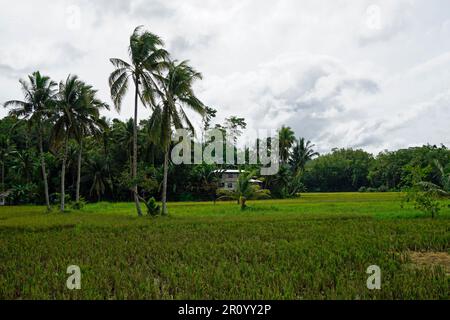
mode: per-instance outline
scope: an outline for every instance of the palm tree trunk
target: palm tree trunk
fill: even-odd
[[[165,151],[164,163],[163,174],[163,179],[162,198],[162,212],[163,216],[168,214],[167,205],[167,188],[168,172],[169,152],[169,146]]]
[[[60,211],[63,212],[64,212],[65,208],[65,172],[66,168],[67,148],[67,137],[66,139],[65,137],[63,149],[64,147],[63,154],[62,164],[61,173],[61,192],[60,196],[61,198]]]
[[[134,114],[133,135],[133,152],[132,177],[134,181],[136,181],[137,175],[137,155],[138,157],[137,150],[137,140],[138,110],[138,80],[136,76],[135,83],[135,88],[136,86],[135,95],[135,110]],[[134,199],[138,215],[142,217],[142,212],[140,206],[138,194],[138,187],[136,182],[134,182],[133,191],[134,195]]]
[[[49,198],[49,194],[47,177],[45,160],[44,156],[43,145],[42,129],[39,129],[39,148],[41,164],[41,168],[42,172],[44,187],[45,198],[47,209],[49,212],[51,210]]]
[[[1,175],[2,183],[1,181],[2,189],[1,191],[4,192],[5,190],[5,165],[3,159],[2,162]]]
[[[80,192],[81,174],[81,169],[82,155],[83,145],[83,141],[81,138],[79,146],[78,162],[77,173],[76,194],[76,203],[79,203],[80,197]]]

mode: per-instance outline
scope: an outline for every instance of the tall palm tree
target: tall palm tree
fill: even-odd
[[[162,196],[162,214],[167,216],[167,181],[169,162],[169,156],[172,128],[180,129],[187,128],[194,134],[194,128],[186,113],[184,108],[188,108],[203,116],[205,113],[205,106],[196,96],[193,90],[193,84],[197,79],[202,79],[202,75],[190,66],[187,61],[180,62],[174,61],[170,61],[167,66],[168,70],[166,76],[158,75],[157,78],[160,85],[163,96],[162,103],[156,107],[149,122],[149,127],[153,140],[159,142],[163,149],[164,155],[164,164]]]
[[[316,146],[310,142],[312,141],[306,141],[305,138],[301,138],[296,140],[294,148],[293,148],[291,156],[289,161],[295,173],[296,172],[303,172],[305,169],[306,163],[314,158],[320,154],[316,152],[312,149]]]
[[[132,174],[133,180],[136,180],[137,174],[137,163],[138,151],[137,147],[138,125],[138,99],[140,99],[144,106],[148,104],[152,107],[156,106],[155,99],[159,92],[155,79],[156,75],[160,73],[165,67],[165,60],[168,56],[167,51],[162,48],[164,44],[162,40],[156,35],[147,31],[143,31],[141,27],[137,27],[134,31],[130,38],[129,53],[131,60],[131,64],[116,58],[109,59],[116,69],[112,72],[109,78],[112,99],[117,110],[120,111],[122,100],[128,91],[128,87],[130,80],[134,85],[135,91],[134,100],[133,153]],[[134,183],[133,190],[136,207],[139,216],[143,216],[139,203],[138,188],[137,183]]]
[[[291,128],[290,127],[282,126],[278,133],[280,156],[281,163],[286,164],[289,158],[290,152],[291,149],[295,141],[295,134]]]
[[[97,91],[90,86],[83,83],[80,86],[80,103],[76,104],[73,114],[72,124],[75,137],[79,147],[78,154],[77,171],[76,194],[76,203],[78,203],[80,199],[81,168],[82,159],[83,143],[84,137],[91,135],[97,138],[101,137],[101,131],[107,128],[107,123],[100,116],[100,109],[109,109],[109,106],[98,99],[96,96]]]
[[[52,106],[54,103],[54,99],[56,92],[56,83],[52,81],[49,77],[41,75],[40,72],[34,72],[33,74],[28,76],[28,81],[20,80],[20,83],[25,97],[23,101],[16,100],[12,100],[5,103],[4,106],[13,108],[9,111],[10,116],[14,116],[23,119],[28,120],[28,124],[36,129],[38,134],[38,144],[44,188],[45,198],[47,210],[51,210],[49,198],[48,183],[46,167],[43,144],[43,129],[45,121],[52,115]]]
[[[53,118],[54,124],[51,135],[51,142],[53,150],[60,150],[62,157],[61,176],[60,209],[63,213],[65,209],[65,175],[67,162],[68,146],[68,142],[70,138],[78,138],[81,132],[77,127],[76,118],[77,120],[77,113],[85,104],[85,97],[83,94],[83,89],[86,85],[76,76],[69,75],[65,82],[61,82],[59,86],[58,100],[56,106]]]

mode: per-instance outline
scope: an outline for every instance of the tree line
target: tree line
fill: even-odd
[[[138,26],[130,37],[128,61],[116,58],[110,59],[114,69],[109,78],[110,92],[114,108],[120,112],[126,94],[132,94],[134,99],[134,117],[126,121],[101,117],[101,111],[111,107],[99,99],[94,88],[73,74],[58,83],[37,71],[20,82],[24,97],[3,103],[10,113],[0,121],[1,192],[8,194],[10,204],[45,204],[49,210],[57,203],[61,211],[65,211],[68,202],[73,209],[81,208],[86,201],[135,201],[137,214],[142,215],[141,202],[147,205],[153,197],[162,201],[162,213],[167,214],[167,201],[214,200],[220,197],[220,171],[234,166],[201,164],[193,165],[173,165],[169,158],[173,130],[183,128],[195,131],[186,111],[190,109],[202,117],[201,141],[194,142],[204,145],[207,140],[206,131],[213,127],[221,130],[234,139],[243,134],[247,126],[245,119],[235,116],[227,118],[224,123],[213,123],[218,110],[203,104],[194,92],[193,84],[203,76],[186,61],[173,61],[164,47],[164,42],[156,35]],[[280,167],[278,174],[260,178],[263,183],[260,190],[249,191],[249,179],[258,177],[259,165],[246,165],[239,167],[247,172],[238,184],[246,187],[246,198],[260,193],[273,198],[295,197],[299,192],[380,191],[398,191],[411,187],[419,171],[423,180],[439,185],[441,176],[450,171],[450,151],[444,146],[425,146],[380,153],[375,156],[363,150],[345,149],[333,149],[329,154],[319,155],[310,141],[297,137],[291,128],[283,126],[278,132]],[[139,107],[151,108],[151,117],[138,122]]]

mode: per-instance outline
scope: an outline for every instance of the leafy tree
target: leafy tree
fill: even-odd
[[[332,153],[320,156],[307,164],[304,176],[304,183],[309,190],[324,192],[341,192],[356,191],[363,186],[367,186],[369,170],[374,160],[372,155],[362,150],[344,149],[334,149]]]
[[[279,146],[280,154],[280,159],[283,164],[286,164],[288,160],[290,155],[290,151],[295,141],[295,134],[291,128],[290,127],[282,126],[278,133]]]
[[[205,106],[205,113],[202,120],[203,130],[202,135],[202,143],[204,143],[204,138],[205,134],[210,128],[212,119],[216,117],[217,113],[217,110],[207,106]]]
[[[223,127],[230,141],[236,146],[237,140],[242,134],[242,130],[246,130],[247,124],[244,118],[241,118],[236,116],[232,116],[226,119],[225,118],[225,123],[224,127]]]

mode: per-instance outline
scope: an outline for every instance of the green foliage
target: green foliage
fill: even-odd
[[[37,202],[38,196],[38,189],[36,184],[32,183],[28,183],[26,184],[22,184],[13,186],[11,190],[11,194],[9,195],[8,199],[11,203],[16,205],[21,204],[34,204]]]
[[[61,193],[57,192],[51,194],[51,200],[53,204],[57,204],[61,202]],[[71,203],[72,200],[71,195],[66,193],[64,196],[65,200],[65,203]]]
[[[308,189],[312,191],[330,192],[355,191],[364,186],[368,186],[368,181],[369,169],[374,160],[372,155],[362,150],[342,149],[334,149],[331,154],[323,155],[308,163],[304,176],[304,182]]]
[[[250,181],[255,177],[256,171],[251,172],[242,172],[238,178],[236,190],[225,190],[219,189],[217,195],[218,196],[217,200],[228,200],[232,199],[237,201],[241,208],[241,210],[245,210],[247,207],[247,200],[261,199],[265,199],[270,198],[270,190],[265,189],[261,189],[259,185],[254,184]]]
[[[409,188],[403,202],[412,203],[416,209],[420,210],[428,214],[433,218],[437,216],[441,209],[442,205],[440,200],[444,197],[450,197],[450,193],[445,190],[446,186],[446,177],[445,172],[441,171],[442,176],[440,180],[443,185],[441,186],[424,180],[428,173],[432,171],[431,167],[422,168],[418,166],[407,166],[409,173],[406,177],[413,186]],[[440,170],[442,168],[437,160],[435,164]]]
[[[320,155],[312,149],[316,146],[310,142],[312,141],[306,141],[305,138],[301,138],[296,140],[289,161],[294,173],[303,173],[305,169],[306,164],[310,161],[315,157]]]
[[[282,127],[278,132],[278,137],[280,153],[280,159],[282,163],[286,163],[289,159],[290,155],[290,151],[296,140],[294,131],[289,127],[283,126]]]
[[[81,196],[78,202],[76,202],[70,203],[70,208],[73,210],[81,210],[85,207],[87,203],[85,199],[82,197]]]
[[[150,216],[155,216],[159,215],[161,210],[159,204],[158,206],[154,197],[152,197],[147,201],[145,201],[145,203],[147,210],[147,214]]]
[[[415,209],[419,210],[429,215],[433,218],[437,216],[440,211],[442,206],[440,202],[435,193],[428,191],[423,191],[415,190],[413,191],[409,191],[405,197],[404,202],[409,203],[413,203]]]

